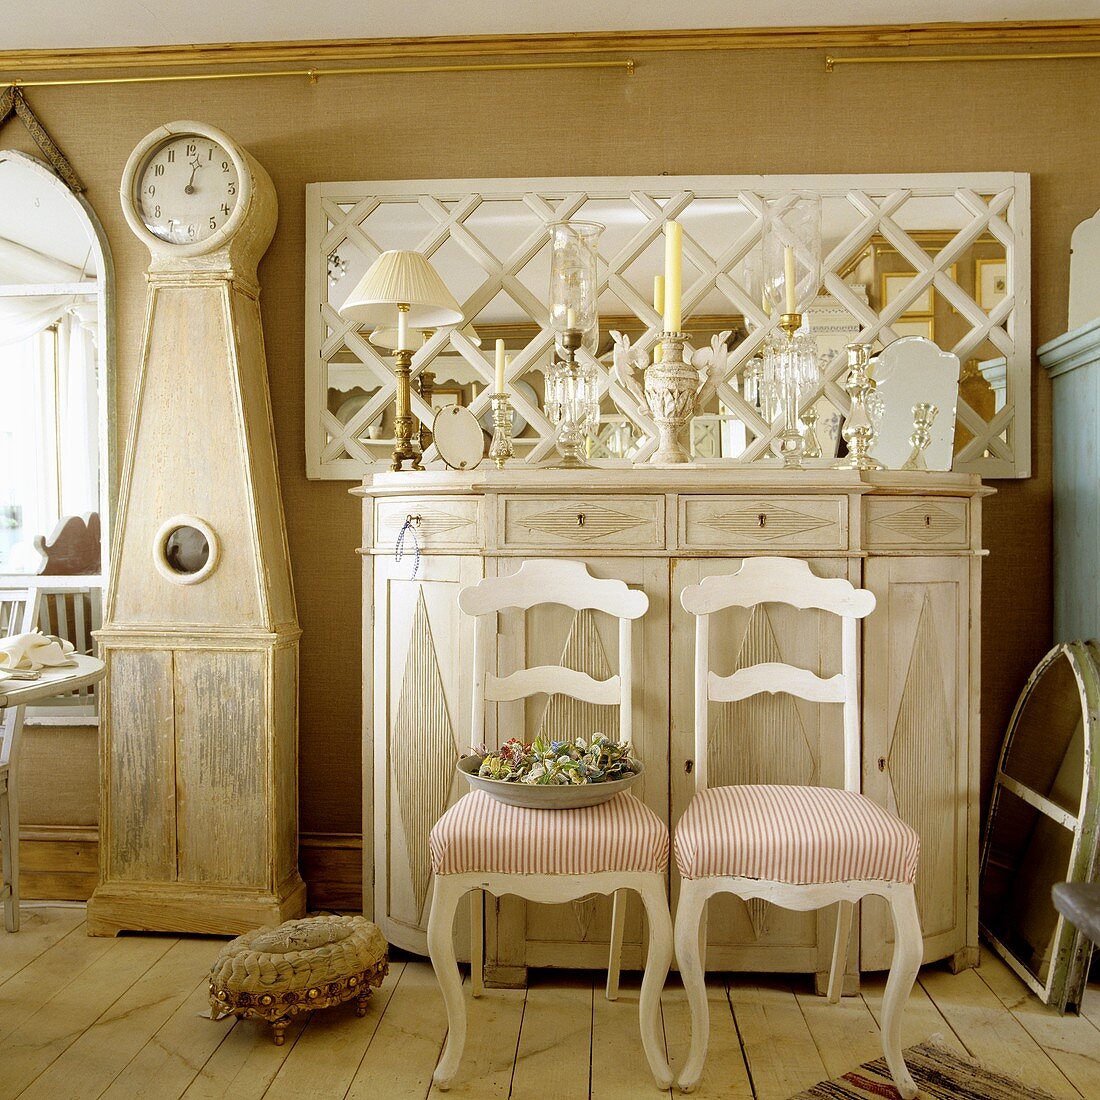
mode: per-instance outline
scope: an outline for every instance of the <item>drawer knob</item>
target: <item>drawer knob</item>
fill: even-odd
[[[586,517],[585,513],[579,512],[577,515],[577,526],[582,527],[585,525]]]
[[[758,516],[758,526],[762,528],[766,526],[767,521],[767,517],[766,513],[759,513]]]

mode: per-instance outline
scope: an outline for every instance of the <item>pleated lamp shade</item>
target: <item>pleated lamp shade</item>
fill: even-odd
[[[374,345],[388,350],[398,350],[398,327],[380,327],[374,329],[368,337],[369,342]],[[462,332],[474,345],[480,347],[482,341],[471,322],[463,327]],[[435,330],[429,329],[423,332],[425,338]]]
[[[353,290],[339,311],[345,318],[366,324],[394,326],[398,306],[407,305],[409,328],[434,329],[462,323],[464,316],[460,307],[426,257],[417,251],[392,250],[381,254]]]

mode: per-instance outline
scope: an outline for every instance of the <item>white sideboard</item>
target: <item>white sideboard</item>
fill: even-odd
[[[468,750],[472,624],[457,610],[457,592],[483,576],[513,572],[526,557],[561,555],[584,561],[595,575],[620,578],[648,594],[651,608],[635,633],[634,742],[647,767],[641,798],[670,823],[677,822],[693,791],[693,626],[678,602],[681,589],[706,575],[735,571],[746,555],[784,554],[802,557],[822,576],[842,576],[875,592],[879,604],[862,628],[863,780],[865,793],[900,813],[922,836],[917,892],[925,938],[925,961],[948,958],[957,969],[977,961],[977,900],[981,497],[987,492],[976,476],[933,473],[687,469],[516,470],[374,475],[353,491],[363,497],[364,827],[364,905],[392,944],[423,955],[432,884],[426,837],[435,819],[467,786],[453,771],[459,754]],[[780,695],[727,704],[718,709],[709,765],[712,783],[774,782],[842,785],[841,711]],[[550,907],[492,897],[485,899],[486,978],[499,984],[520,983],[528,966],[605,966],[611,914],[606,898]],[[836,913],[800,914],[724,896],[709,907],[707,967],[713,970],[827,972]],[[839,671],[840,628],[827,615],[772,605],[752,613],[731,609],[712,632],[712,666],[721,674],[764,660],[786,660],[828,676]],[[561,607],[499,616],[497,662],[501,676],[524,664],[564,662],[601,679],[618,669],[616,623]],[[487,720],[489,738],[534,737],[544,722],[570,736],[613,727],[612,710],[556,698],[501,705]],[[865,900],[857,925],[859,970],[888,968],[893,936],[885,906]],[[628,915],[624,966],[641,967],[644,929],[639,909]],[[420,553],[407,534],[399,561],[395,542],[408,518]]]

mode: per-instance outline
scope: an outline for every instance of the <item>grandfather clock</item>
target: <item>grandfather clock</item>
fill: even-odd
[[[270,242],[278,218],[275,190],[265,170],[226,134],[210,126],[184,120],[159,128],[138,144],[126,164],[120,196],[128,225],[151,252],[139,378],[126,449],[103,629],[97,635],[108,669],[101,701],[100,882],[89,903],[88,924],[91,934],[113,934],[123,928],[229,934],[303,915],[306,891],[297,869],[297,723],[298,627],[279,485],[258,294],[257,264]]]

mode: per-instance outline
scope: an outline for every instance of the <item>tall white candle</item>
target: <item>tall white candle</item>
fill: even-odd
[[[665,277],[657,274],[654,278],[653,303],[654,310],[659,314],[663,315],[664,310],[665,290]]]
[[[664,331],[669,332],[679,332],[681,325],[682,255],[682,227],[679,222],[671,221],[665,224],[665,242]]]
[[[407,308],[401,308],[399,305],[398,322],[398,345],[397,350],[408,350],[408,324],[409,312]]]
[[[495,392],[499,393],[503,393],[505,388],[506,366],[505,343],[503,339],[496,339],[496,362],[495,385]]]
[[[576,313],[574,308],[568,306],[566,313],[566,329],[571,331],[577,328],[576,320]]]
[[[785,313],[790,314],[795,314],[797,310],[795,266],[794,252],[792,246],[785,246],[784,250],[785,300],[786,304]]]

